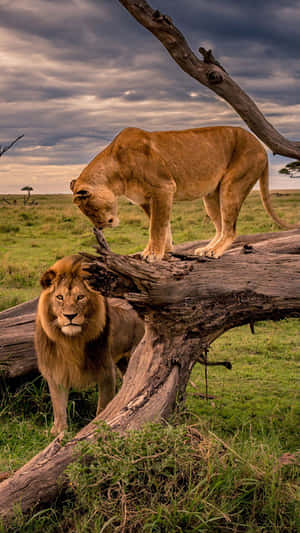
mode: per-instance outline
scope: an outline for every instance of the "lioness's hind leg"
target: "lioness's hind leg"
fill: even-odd
[[[218,239],[210,248],[208,255],[217,258],[223,255],[223,254],[232,244],[236,236],[236,225],[241,206],[257,180],[258,172],[257,168],[254,165],[251,169],[243,169],[238,172],[229,172],[224,178],[220,186],[220,201],[221,223],[221,234]]]
[[[207,214],[213,223],[216,230],[216,234],[214,238],[204,247],[199,248],[195,250],[195,255],[205,255],[212,249],[215,244],[219,239],[221,235],[221,216],[220,207],[219,188],[211,194],[203,198],[204,206]]]

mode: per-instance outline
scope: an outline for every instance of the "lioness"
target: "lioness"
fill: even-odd
[[[54,412],[54,424],[50,433],[57,434],[67,428],[67,418],[66,409],[70,387],[82,388],[97,382],[99,391],[97,413],[106,406],[115,394],[115,364],[132,352],[144,334],[143,323],[129,304],[117,299],[107,299],[91,289],[87,283],[87,273],[82,269],[83,260],[80,255],[71,255],[58,261],[44,273],[41,279],[42,292],[39,301],[36,319],[35,344],[39,368],[48,383]]]
[[[171,212],[173,200],[191,200],[202,196],[206,212],[216,227],[216,235],[206,247],[196,249],[196,254],[218,258],[230,247],[236,235],[236,224],[238,215],[243,202],[255,183],[259,180],[262,202],[267,212],[281,227],[288,227],[277,218],[270,204],[268,186],[268,163],[267,154],[261,143],[249,132],[239,127],[220,126],[178,131],[149,132],[136,128],[126,128],[113,140],[111,144],[93,159],[76,180],[72,180],[70,184],[74,200],[84,214],[88,216],[95,226],[102,228],[116,226],[119,222],[117,216],[117,197],[123,195],[142,207],[150,219],[150,234],[149,241],[143,253],[143,257],[151,261],[161,259],[165,253],[172,250],[172,237],[170,224]]]

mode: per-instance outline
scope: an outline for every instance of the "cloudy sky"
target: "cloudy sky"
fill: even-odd
[[[0,35],[1,93],[0,104],[1,116],[0,145],[5,145],[23,132],[26,136],[0,158],[0,193],[18,193],[23,185],[31,185],[37,193],[69,193],[69,183],[99,151],[105,147],[122,128],[133,125],[147,129],[180,129],[222,124],[245,125],[230,107],[207,89],[181,71],[154,36],[137,23],[116,0],[0,0]],[[215,55],[234,79],[256,102],[274,126],[289,138],[300,140],[300,0],[156,0],[149,3],[170,16],[183,33],[194,51],[201,46],[212,48]],[[279,176],[277,170],[290,160],[270,155],[272,188],[300,187],[300,180]]]

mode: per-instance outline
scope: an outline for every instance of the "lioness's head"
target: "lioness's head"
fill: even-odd
[[[41,279],[42,292],[39,300],[38,313],[42,326],[50,339],[57,340],[57,336],[61,334],[65,336],[72,337],[83,335],[86,342],[96,338],[102,330],[105,324],[106,317],[105,302],[104,298],[90,288],[87,282],[87,273],[83,268],[83,258],[79,255],[73,255],[64,258],[58,261],[44,273]]]
[[[80,209],[92,222],[97,228],[102,229],[106,227],[114,227],[118,225],[119,221],[117,214],[117,199],[113,192],[105,185],[101,185],[93,186],[89,184],[82,184],[82,182],[77,180],[71,180],[70,187],[73,192],[73,201]]]

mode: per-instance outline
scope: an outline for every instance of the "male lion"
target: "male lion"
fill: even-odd
[[[93,159],[77,179],[71,181],[70,186],[74,196],[74,201],[84,214],[88,216],[95,226],[102,228],[116,226],[118,222],[117,213],[117,196],[124,195],[142,207],[150,219],[150,232],[149,241],[143,253],[143,257],[151,261],[161,259],[165,253],[172,250],[172,237],[170,224],[171,212],[173,200],[191,200],[203,196],[205,209],[215,226],[217,233],[207,246],[196,249],[196,254],[218,258],[230,247],[236,235],[236,221],[243,202],[255,183],[259,180],[262,202],[267,212],[281,227],[288,227],[277,218],[270,203],[268,187],[268,163],[267,154],[261,143],[249,132],[239,127],[220,126],[178,131],[149,132],[136,128],[126,128],[113,140],[111,144]]]
[[[42,292],[39,300],[36,320],[35,343],[39,368],[48,383],[54,412],[54,423],[51,433],[56,435],[67,428],[66,409],[70,387],[83,388],[93,383],[97,383],[99,391],[97,413],[106,406],[115,394],[115,364],[128,358],[143,336],[144,330],[143,323],[129,304],[117,299],[107,299],[91,289],[87,283],[87,274],[83,269],[83,258],[79,255],[71,255],[58,261],[41,277]]]

